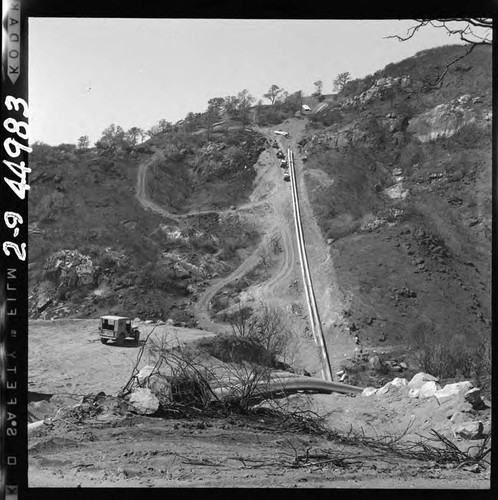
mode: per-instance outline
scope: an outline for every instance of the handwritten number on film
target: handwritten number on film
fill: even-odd
[[[26,192],[30,187],[26,181],[26,174],[32,171],[27,167],[23,161],[17,163],[13,161],[3,160],[3,162],[17,178],[15,179],[4,177],[4,181],[21,200],[24,200]],[[28,122],[20,121],[10,117],[3,121],[3,125],[6,131],[14,135],[23,140],[27,140],[29,136]],[[32,151],[30,147],[22,144],[15,138],[7,138],[3,144],[5,151],[11,159],[16,159],[24,152],[28,153]],[[22,112],[24,117],[28,117],[29,112],[27,103],[24,99],[7,96],[5,100],[5,106],[10,111]],[[14,238],[19,235],[19,229],[17,226],[23,224],[23,219],[17,212],[4,212],[4,221],[7,227],[12,230]],[[22,243],[20,246],[16,243],[9,241],[3,243],[3,251],[8,257],[12,248],[20,260],[24,261],[26,257],[26,243]]]

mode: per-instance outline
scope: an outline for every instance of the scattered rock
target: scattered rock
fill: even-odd
[[[141,369],[137,376],[138,385],[143,386],[144,384],[150,376],[154,369],[154,366],[151,365],[147,365]]]
[[[459,410],[452,415],[450,419],[453,424],[457,425],[462,423],[467,418],[469,417]]]
[[[419,389],[420,390],[419,394],[419,398],[422,399],[432,397],[440,388],[440,386],[434,381],[428,381],[423,384]]]
[[[447,103],[443,103],[411,119],[408,126],[408,132],[412,133],[422,142],[428,142],[443,137],[449,138],[464,126],[475,121],[476,115],[473,110],[461,106],[467,102],[461,98],[467,99],[467,95],[453,101]]]
[[[381,396],[388,393],[391,387],[392,387],[390,383],[386,383],[384,386],[377,390],[376,395]]]
[[[366,387],[361,394],[361,396],[368,397],[375,395],[378,391],[378,389],[371,387]]]
[[[491,434],[491,422],[488,420],[483,423],[483,430],[482,432],[483,436],[487,436]]]
[[[44,424],[44,420],[39,420],[41,421],[38,421],[30,423],[27,424],[28,435],[33,431],[38,428],[42,427]]]
[[[462,469],[463,470],[474,473],[480,473],[481,470],[478,464],[476,462],[476,464],[464,466]]]
[[[467,103],[471,100],[471,96],[470,94],[466,94],[461,96],[456,100],[461,104],[463,104]]]
[[[403,387],[408,385],[408,380],[404,378],[395,377],[391,382],[390,381],[391,385],[398,387]]]
[[[420,389],[411,388],[408,393],[408,396],[411,398],[418,398],[420,394]]]
[[[473,440],[482,438],[483,427],[483,423],[479,421],[475,422],[467,422],[456,425],[453,429],[453,433],[455,437],[460,437],[467,440]]]
[[[154,413],[158,410],[159,406],[159,401],[157,397],[152,393],[150,389],[146,388],[140,388],[134,390],[130,397],[129,402],[136,410],[140,414],[146,415],[150,415]]]
[[[41,296],[38,301],[36,305],[36,307],[39,313],[43,312],[48,306],[52,304],[52,298],[45,296]]]
[[[424,383],[431,381],[437,382],[440,380],[439,379],[429,374],[422,372],[420,372],[415,375],[411,379],[408,384],[409,387],[415,389],[420,389]]]
[[[480,410],[486,408],[486,406],[481,397],[481,389],[477,388],[472,388],[466,393],[464,397],[467,402],[471,403],[474,410]]]
[[[463,381],[465,382],[461,382],[450,384],[445,385],[444,388],[438,390],[434,395],[437,399],[440,404],[450,400],[459,396],[469,391],[472,387],[472,383],[468,381]]]
[[[378,355],[373,355],[375,356],[370,357],[368,362],[371,369],[379,369],[381,366],[381,361]]]

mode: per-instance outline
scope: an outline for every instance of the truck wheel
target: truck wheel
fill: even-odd
[[[100,340],[102,344],[107,344],[108,340],[107,338],[101,338]]]
[[[118,338],[116,342],[116,345],[120,346],[124,345],[125,339],[125,337],[123,333],[121,333]]]

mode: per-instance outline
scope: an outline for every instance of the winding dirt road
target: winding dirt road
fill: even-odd
[[[137,177],[136,196],[143,207],[176,222],[191,216],[210,213],[231,214],[243,212],[253,219],[263,237],[261,242],[249,256],[229,275],[211,281],[205,290],[199,294],[193,309],[200,328],[215,332],[227,332],[230,326],[212,320],[209,313],[212,298],[225,287],[241,278],[260,264],[263,253],[268,252],[271,241],[278,238],[282,248],[277,267],[266,282],[251,286],[244,293],[244,300],[270,302],[277,301],[284,309],[296,302],[304,304],[303,296],[290,295],[289,288],[293,280],[299,280],[299,262],[296,237],[294,229],[290,184],[283,180],[283,173],[273,148],[269,147],[260,156],[255,166],[257,173],[250,201],[234,210],[216,210],[194,211],[183,214],[172,213],[151,200],[147,188],[147,171],[156,162],[166,160],[161,151],[156,151],[153,157],[139,165]],[[344,300],[338,288],[333,263],[320,230],[314,217],[306,188],[303,162],[296,156],[295,167],[307,250],[321,318],[333,370],[339,369],[344,355],[354,350],[352,339],[346,338],[334,326],[344,305]],[[268,139],[269,144],[276,139],[281,150],[298,149],[298,142],[305,132],[306,121],[301,119],[291,119],[278,128],[290,133],[290,137],[275,136],[273,128],[257,128],[256,130]],[[313,342],[313,346],[300,346],[307,366],[313,366],[318,355]],[[307,323],[306,316],[301,316],[292,319],[296,328],[305,330]]]
[[[194,306],[194,312],[201,328],[220,331],[226,330],[228,326],[212,322],[209,313],[210,303],[213,297],[227,285],[240,279],[260,263],[262,253],[266,250],[273,239],[280,237],[283,258],[280,266],[264,286],[269,290],[276,291],[279,285],[289,279],[295,265],[297,252],[292,230],[287,213],[290,207],[290,194],[288,190],[288,184],[282,180],[282,174],[273,150],[268,149],[261,154],[256,167],[258,172],[250,202],[240,206],[237,209],[194,211],[183,214],[174,214],[162,207],[150,198],[147,188],[147,170],[157,162],[166,160],[162,152],[157,150],[152,158],[140,164],[137,173],[136,197],[144,209],[150,210],[164,217],[177,222],[190,216],[213,213],[222,215],[244,211],[252,212],[261,225],[261,217],[269,219],[269,229],[265,229],[262,241],[250,256],[242,262],[240,266],[227,276],[212,281],[206,290],[200,294]],[[271,137],[271,131],[261,130],[258,131],[267,137]],[[262,214],[254,214],[257,207],[263,208]]]
[[[228,214],[246,210],[251,210],[258,206],[266,205],[266,201],[244,204],[238,207],[237,210],[230,209],[222,210],[211,210],[193,211],[182,214],[175,214],[165,209],[150,198],[147,189],[147,175],[148,169],[156,163],[162,161],[167,161],[162,152],[156,149],[154,155],[146,161],[141,163],[138,168],[137,174],[136,195],[137,199],[144,209],[152,211],[164,217],[177,221],[195,215],[203,215],[216,213],[219,214]]]

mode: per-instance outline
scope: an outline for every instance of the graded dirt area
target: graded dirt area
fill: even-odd
[[[98,334],[99,319],[62,319],[60,320],[31,320],[29,324],[29,358],[28,391],[45,394],[70,394],[83,395],[103,391],[114,396],[122,387],[130,376],[137,357],[138,347],[132,343],[119,348],[110,342],[106,345],[101,344]],[[141,341],[144,341],[153,329],[152,337],[157,339],[164,338],[173,346],[178,343],[190,341],[213,334],[206,331],[162,325],[137,323],[141,333]],[[143,359],[140,367],[147,364],[147,359]]]
[[[283,430],[268,417],[250,418],[231,417],[227,419],[192,418],[188,420],[126,417],[110,422],[94,421],[88,426],[61,422],[47,431],[43,429],[34,431],[30,439],[29,487],[167,487],[292,488],[387,488],[484,489],[489,487],[489,472],[474,473],[461,469],[438,467],[432,462],[405,459],[362,447],[350,446],[294,430]]]
[[[298,394],[263,404],[247,414],[192,411],[186,416],[173,409],[161,417],[139,416],[114,397],[129,379],[139,349],[135,346],[101,345],[97,333],[98,319],[80,320],[30,321],[29,412],[32,421],[44,420],[43,424],[29,430],[29,487],[203,487],[424,488],[484,489],[489,487],[489,469],[438,463],[433,459],[417,459],[346,438],[353,433],[367,437],[400,436],[415,442],[422,436],[427,440],[431,427],[447,434],[451,426],[447,416],[451,406],[440,407],[435,400],[408,400],[395,392],[379,398],[353,397],[339,394],[323,395]],[[166,338],[174,344],[188,342],[212,334],[205,331],[158,325],[151,335],[157,339]],[[140,328],[144,339],[155,325],[141,323]],[[319,429],[309,417],[322,415],[324,428]],[[289,416],[282,418],[269,410],[277,408],[285,410]],[[462,448],[480,445],[478,441],[456,443]],[[144,357],[140,367],[149,361]]]

